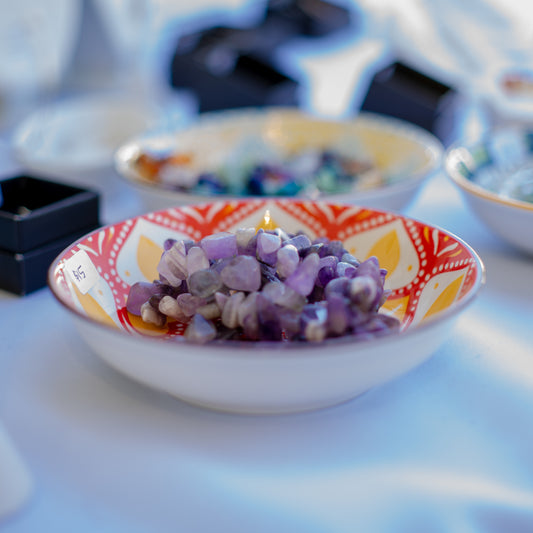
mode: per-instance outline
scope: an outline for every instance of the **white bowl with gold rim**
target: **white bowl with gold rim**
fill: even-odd
[[[48,281],[52,293],[72,317],[82,337],[94,351],[112,366],[135,380],[194,404],[225,411],[245,413],[283,413],[316,409],[344,402],[402,375],[429,358],[449,334],[453,323],[474,298],[484,281],[484,267],[476,253],[463,241],[442,229],[388,211],[374,210],[346,204],[264,199],[266,200],[222,202],[169,209],[140,216],[97,230],[69,246],[50,266]],[[304,231],[310,236],[342,240],[346,248],[361,260],[373,255],[388,272],[385,286],[393,291],[381,311],[395,315],[401,322],[401,331],[369,340],[350,335],[317,342],[215,341],[205,344],[193,344],[183,337],[184,324],[169,321],[162,329],[147,325],[138,317],[129,314],[125,306],[130,286],[137,281],[151,281],[158,277],[156,269],[166,239],[189,237],[197,240],[206,235],[250,226],[261,227],[267,210],[272,224],[291,232]]]
[[[474,142],[452,146],[448,151],[445,158],[445,167],[448,175],[461,192],[467,204],[475,214],[494,235],[518,249],[529,254],[533,253],[533,129],[518,127],[499,129]]]

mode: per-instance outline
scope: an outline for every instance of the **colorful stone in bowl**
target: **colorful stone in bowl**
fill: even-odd
[[[283,108],[269,108],[259,110],[249,109],[207,113],[191,126],[169,135],[140,137],[123,145],[116,153],[115,164],[118,173],[141,192],[149,210],[219,199],[262,197],[287,197],[329,201],[345,201],[382,209],[401,210],[411,202],[427,177],[437,170],[441,162],[442,146],[436,138],[421,128],[395,118],[366,113],[350,120],[336,121],[317,118],[295,109]]]
[[[526,128],[503,128],[489,134],[484,138],[468,144],[452,146],[446,155],[445,166],[448,175],[461,192],[466,202],[475,214],[494,234],[514,247],[528,254],[533,254],[533,131]]]
[[[136,217],[91,233],[65,250],[49,268],[49,285],[55,297],[70,313],[82,337],[109,364],[133,379],[192,403],[220,410],[245,413],[281,413],[308,410],[338,404],[401,375],[427,359],[446,338],[454,321],[472,300],[484,281],[484,267],[476,253],[464,242],[442,229],[390,212],[334,203],[264,199],[213,203],[173,208]],[[219,232],[232,232],[243,227],[263,228],[266,211],[270,217],[270,224],[290,232],[304,231],[310,236],[340,240],[353,255],[362,260],[374,255],[388,272],[385,283],[391,294],[381,311],[398,318],[402,324],[399,332],[372,339],[343,336],[318,342],[217,341],[204,344],[191,343],[183,336],[185,324],[170,321],[162,328],[149,325],[127,312],[126,305],[130,286],[137,281],[151,281],[157,277],[157,267],[167,239],[189,237],[195,240]]]

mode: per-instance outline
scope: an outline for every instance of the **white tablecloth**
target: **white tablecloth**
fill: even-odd
[[[462,314],[445,343],[429,361],[407,375],[341,406],[304,414],[254,417],[223,414],[194,407],[146,388],[117,373],[94,355],[78,336],[69,318],[46,287],[23,298],[0,291],[0,420],[31,478],[32,493],[16,512],[0,518],[1,533],[31,533],[45,531],[136,533],[155,532],[210,533],[216,531],[236,533],[531,533],[533,527],[533,258],[521,255],[492,236],[467,209],[459,193],[441,172],[431,178],[407,213],[456,233],[478,251],[487,268],[487,282],[472,305]],[[102,222],[114,222],[143,211],[137,194],[111,173],[102,204]],[[0,177],[19,170],[5,146],[0,145]]]
[[[454,187],[442,173],[432,177],[407,213],[445,228],[461,236],[479,252],[487,268],[487,283],[473,304],[463,313],[444,344],[429,361],[406,376],[338,407],[299,415],[254,417],[222,414],[194,407],[136,384],[99,361],[78,336],[68,316],[45,288],[23,298],[0,292],[0,418],[33,478],[33,494],[17,512],[0,521],[1,533],[21,533],[41,531],[184,532],[190,533],[220,531],[265,533],[442,532],[533,532],[533,310],[533,258],[520,255],[487,232],[466,208]],[[131,190],[126,195],[108,196],[105,223],[132,206]],[[4,168],[15,169],[3,153]]]

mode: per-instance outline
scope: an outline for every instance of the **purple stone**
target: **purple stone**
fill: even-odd
[[[216,292],[215,295],[215,301],[221,311],[223,311],[225,304],[229,298],[229,296],[221,292]]]
[[[292,340],[300,336],[300,312],[292,309],[286,308],[281,308],[278,312],[278,320],[283,334],[288,340]]]
[[[281,340],[282,336],[282,328],[279,321],[279,311],[278,307],[260,293],[259,293],[256,300],[257,305],[258,327],[258,338],[261,340]]]
[[[301,313],[301,321],[306,322],[312,320],[317,320],[324,323],[327,319],[327,302],[317,302],[319,303],[308,304],[304,307]]]
[[[286,280],[286,284],[297,292],[305,296],[309,295],[313,290],[318,272],[319,266],[319,256],[314,253],[306,256],[291,276]]]
[[[296,269],[300,261],[300,257],[298,251],[294,245],[287,244],[283,246],[277,251],[277,255],[276,268],[278,275],[283,279],[285,279],[293,273]]]
[[[130,287],[126,308],[132,315],[141,316],[141,306],[148,301],[155,291],[155,286],[153,283],[145,282],[137,282]]]
[[[235,328],[239,325],[239,321],[238,316],[239,308],[243,302],[245,298],[245,294],[242,292],[234,292],[225,303],[221,316],[221,318],[223,325],[231,329]]]
[[[199,314],[195,314],[184,333],[184,337],[190,341],[197,343],[205,343],[215,339],[217,335],[217,330],[213,323]]]
[[[205,252],[209,260],[213,260],[226,258],[236,256],[238,253],[236,235],[228,232],[220,232],[203,238],[200,242],[200,245]]]
[[[310,239],[304,234],[299,234],[287,240],[284,244],[291,244],[296,247],[296,248],[301,256],[312,244]]]
[[[368,318],[365,322],[355,328],[354,331],[360,337],[366,336],[371,337],[387,334],[398,331],[401,323],[394,317],[383,314],[374,314]]]
[[[347,253],[342,254],[340,258],[341,261],[351,264],[356,267],[360,265],[360,261],[357,259],[351,254],[346,252]]]
[[[304,257],[310,254],[315,253],[321,258],[321,257],[325,257],[327,254],[327,250],[324,244],[322,243],[313,243],[310,247],[305,250],[302,251],[300,255]]]
[[[251,255],[255,255],[255,249],[256,239],[253,238],[256,236],[256,230],[253,228],[241,228],[236,231],[236,241],[239,254]]]
[[[265,284],[269,282],[281,282],[281,281],[276,274],[275,268],[264,263],[260,262],[262,284]]]
[[[352,304],[349,307],[350,311],[349,316],[349,325],[352,331],[355,332],[359,330],[362,325],[367,321],[369,316],[368,312],[367,312],[356,305]]]
[[[313,320],[308,322],[302,332],[303,336],[307,341],[312,342],[322,342],[326,338],[327,334],[327,328],[326,324],[317,320]]]
[[[259,290],[261,286],[261,269],[258,261],[253,256],[242,255],[234,258],[221,270],[220,274],[222,282],[230,289],[241,291],[251,292]]]
[[[327,317],[328,319],[327,306],[322,302],[318,302],[320,303],[309,304],[305,306],[301,314],[300,321],[301,335],[307,340],[313,342],[320,342],[327,336]]]
[[[196,271],[201,270],[208,269],[210,265],[209,261],[205,252],[201,247],[197,246],[192,246],[189,250],[186,257],[186,263],[187,271],[189,276]]]
[[[177,241],[176,239],[171,238],[164,240],[164,244],[163,246],[165,251],[169,250]]]
[[[273,234],[274,233],[280,237],[283,244],[289,239],[289,237],[287,233],[282,229],[278,227],[274,231],[273,229]]]
[[[193,295],[207,300],[213,297],[215,293],[223,287],[223,283],[220,275],[215,269],[205,269],[194,272],[187,280],[190,293]]]
[[[330,296],[327,301],[328,319],[328,330],[335,336],[344,335],[350,324],[350,311],[347,299],[341,295],[333,293]]]
[[[360,263],[358,267],[358,276],[368,276],[375,280],[375,283],[382,284],[382,276],[378,261],[376,257],[373,256]]]
[[[176,241],[171,248],[163,252],[157,268],[158,273],[162,276],[172,285],[178,287],[187,276],[185,244],[181,241]]]
[[[321,268],[325,266],[329,266],[333,268],[336,268],[336,266],[339,261],[339,260],[336,256],[332,255],[326,255],[328,256],[321,257],[319,263],[319,267]]]
[[[343,277],[354,278],[356,275],[358,270],[357,267],[346,262],[340,261],[336,267],[337,277]]]
[[[338,258],[338,259],[342,259],[343,255],[347,252],[342,242],[337,240],[333,241],[332,241],[327,244],[328,253]]]
[[[189,320],[189,316],[184,313],[176,299],[168,295],[164,295],[159,302],[158,309],[160,312],[166,316],[181,322],[186,322]]]
[[[340,278],[336,278],[332,280],[326,285],[325,290],[325,296],[327,300],[330,295],[334,293],[339,294],[343,296],[348,296],[349,292],[350,283],[350,279],[344,277]]]
[[[272,266],[276,265],[277,257],[277,253],[281,246],[281,239],[278,235],[264,232],[259,234],[257,240],[257,247],[256,251],[258,259],[263,262]]]
[[[336,268],[329,266],[323,266],[319,271],[317,275],[317,285],[321,287],[325,287],[329,282],[337,277],[337,273]]]
[[[312,291],[307,297],[308,302],[311,303],[319,302],[323,300],[324,300],[324,288],[320,287],[316,284],[315,285]]]
[[[261,293],[262,295],[267,298],[275,304],[285,308],[288,308],[300,312],[305,304],[306,302],[305,297],[290,287],[283,283],[275,282],[271,282],[263,286]]]
[[[148,301],[141,306],[141,316],[143,321],[147,323],[152,324],[158,327],[164,326],[166,322],[166,316],[161,313],[158,309],[153,307]]]
[[[238,251],[239,255],[250,255],[254,257],[256,257],[258,235],[263,232],[261,230],[254,234],[254,236],[248,241],[247,245],[242,247],[238,247]]]
[[[350,281],[349,290],[349,295],[351,302],[359,306],[362,310],[369,311],[377,311],[377,306],[381,299],[383,292],[382,286],[376,283],[375,279],[368,275],[359,275]]]
[[[253,292],[248,294],[238,309],[238,318],[239,324],[243,329],[245,336],[250,339],[254,340],[258,338],[259,331],[259,327],[257,311],[257,298],[259,293]]]
[[[198,308],[206,304],[207,302],[205,299],[195,296],[189,293],[185,293],[178,295],[177,299],[176,299],[181,309],[185,315],[189,316],[193,316],[196,312]]]

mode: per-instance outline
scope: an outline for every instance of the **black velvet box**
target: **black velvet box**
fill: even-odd
[[[264,18],[252,27],[238,28],[218,26],[183,35],[179,38],[170,67],[170,83],[175,88],[192,90],[196,95],[200,112],[242,107],[285,106],[298,105],[299,93],[299,83],[282,70],[276,62],[276,51],[291,40],[298,37],[317,38],[341,30],[349,25],[353,15],[348,10],[325,0],[270,0],[267,4]]]
[[[453,110],[456,97],[456,92],[450,87],[400,62],[395,62],[378,72],[373,78],[362,105],[360,109],[392,116],[416,124],[436,135],[442,142],[447,143],[453,129]]]
[[[20,175],[0,181],[0,288],[16,294],[23,295],[45,286],[48,267],[56,256],[71,243],[99,226],[99,196],[96,192],[41,178],[25,175]]]
[[[216,27],[201,33],[187,36],[182,40],[174,55],[171,67],[171,85],[176,88],[192,90],[197,98],[200,112],[243,107],[256,107],[274,105],[295,106],[298,98],[298,83],[280,71],[272,64],[266,51],[269,40],[273,47],[283,33],[283,29],[279,28],[262,41],[262,46],[254,46],[253,31]]]

